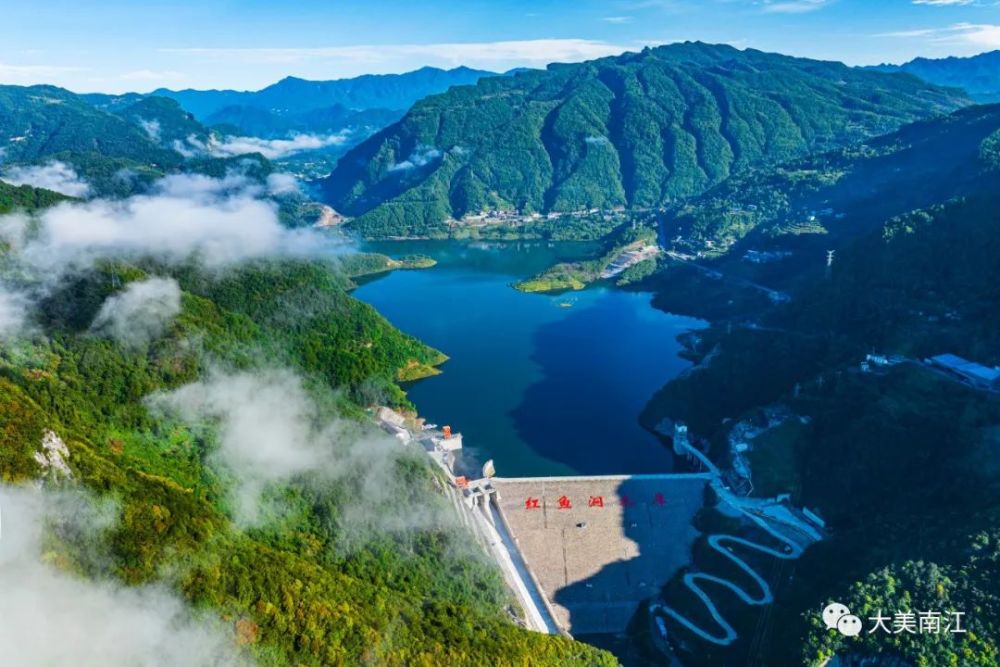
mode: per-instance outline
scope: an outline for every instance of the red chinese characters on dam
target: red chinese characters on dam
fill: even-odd
[[[524,509],[529,510],[542,509],[541,498],[530,496],[525,499]],[[604,496],[599,495],[595,496],[589,496],[587,502],[587,507],[596,508],[605,508],[605,503]],[[572,509],[572,499],[565,495],[558,497],[556,507],[561,510]],[[666,499],[663,493],[657,492],[651,498],[652,503],[661,507],[666,505]],[[619,499],[619,505],[624,508],[635,506],[635,501],[627,495],[622,495]]]

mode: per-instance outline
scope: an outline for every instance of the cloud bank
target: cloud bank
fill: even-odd
[[[200,175],[173,175],[160,180],[149,193],[115,201],[103,200],[64,203],[43,211],[33,219],[23,214],[13,214],[0,218],[0,238],[14,248],[20,261],[32,269],[39,278],[51,282],[70,272],[88,268],[97,260],[111,258],[154,257],[171,263],[196,258],[212,269],[250,259],[282,255],[305,256],[315,252],[322,239],[309,230],[290,230],[281,225],[274,203],[260,199],[267,187],[234,173],[221,180]]]
[[[350,420],[322,414],[300,378],[289,370],[273,369],[235,373],[211,369],[203,379],[170,392],[156,394],[147,399],[152,410],[181,419],[194,428],[216,428],[217,448],[210,459],[213,466],[229,475],[233,484],[231,499],[236,520],[245,525],[261,522],[264,494],[271,485],[283,485],[295,480],[316,483],[320,489],[338,480],[350,484],[354,501],[344,501],[338,508],[343,540],[360,539],[372,532],[402,532],[454,524],[454,517],[426,501],[402,514],[398,512],[398,464],[404,457],[417,457],[424,462],[422,455],[401,446],[395,439]]]
[[[212,135],[207,141],[203,141],[192,135],[187,137],[185,141],[175,140],[172,148],[186,157],[194,157],[200,155],[208,155],[224,158],[258,153],[270,160],[283,159],[300,153],[344,144],[350,133],[344,131],[327,135],[311,134],[296,134],[284,139],[265,139],[256,137],[230,136],[219,138]]]
[[[232,667],[249,664],[238,652],[232,639],[217,620],[203,616],[195,619],[180,600],[165,589],[147,586],[131,588],[113,582],[85,580],[45,564],[46,530],[55,523],[62,532],[70,530],[92,535],[106,526],[105,516],[80,510],[88,504],[81,496],[10,487],[0,484],[0,505],[3,509],[3,532],[0,541],[0,664],[11,667],[39,667],[45,665],[73,665],[77,667],[105,667],[113,664],[134,667]]]
[[[80,198],[85,197],[91,193],[90,185],[78,176],[74,169],[68,164],[56,160],[40,166],[17,166],[7,169],[0,175],[0,179],[14,185],[29,185],[34,187],[48,189],[68,196]]]

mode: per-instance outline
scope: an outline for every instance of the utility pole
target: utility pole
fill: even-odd
[[[834,260],[835,250],[828,250],[826,257],[826,264],[827,268],[832,267],[833,262]]]

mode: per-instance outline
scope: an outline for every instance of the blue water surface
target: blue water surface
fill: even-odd
[[[364,249],[393,255],[422,254],[436,258],[438,266],[424,270],[398,271],[363,283],[353,295],[373,305],[396,326],[449,355],[442,374],[412,383],[405,388],[422,416],[435,424],[449,424],[464,435],[464,462],[469,466],[493,458],[500,476],[587,474],[625,474],[667,472],[673,467],[669,449],[638,424],[639,413],[655,391],[691,365],[678,356],[681,347],[676,338],[681,332],[705,326],[700,320],[665,313],[650,307],[650,295],[600,286],[559,295],[524,294],[509,286],[559,261],[583,256],[591,248],[577,243],[470,244],[452,241],[410,241],[370,244]]]

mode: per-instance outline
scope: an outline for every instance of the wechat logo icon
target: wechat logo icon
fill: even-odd
[[[862,624],[861,620],[858,616],[851,614],[850,610],[844,605],[839,603],[830,603],[822,612],[823,621],[828,629],[835,629],[845,636],[850,637],[858,636],[861,632],[862,628]]]

